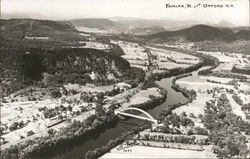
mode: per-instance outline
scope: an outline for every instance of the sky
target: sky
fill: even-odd
[[[159,19],[187,21],[197,21],[209,23],[217,23],[223,20],[232,23],[237,26],[244,25],[249,27],[249,0],[1,0],[1,18],[32,18],[41,19],[64,20],[83,18],[99,18],[122,17],[130,18],[153,19]],[[193,6],[199,4],[200,2],[200,6],[195,8],[166,8],[166,4],[176,5],[178,4],[183,5],[190,4]],[[232,5],[235,7],[225,7],[221,8],[213,7],[206,7],[203,5],[209,5]]]

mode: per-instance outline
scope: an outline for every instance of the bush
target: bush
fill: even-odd
[[[17,129],[19,124],[16,122],[12,123],[9,127],[9,130],[12,131]]]
[[[60,98],[62,95],[59,90],[57,90],[52,92],[51,91],[51,96],[54,98]]]

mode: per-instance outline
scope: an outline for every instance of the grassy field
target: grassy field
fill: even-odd
[[[115,158],[216,158],[216,157],[209,154],[204,151],[200,151],[184,150],[176,149],[160,148],[141,146],[133,146],[122,150],[112,149],[110,153],[108,153],[101,157],[101,159],[110,158],[108,159]]]

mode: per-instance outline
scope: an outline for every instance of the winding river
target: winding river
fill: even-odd
[[[107,128],[103,130],[97,134],[92,134],[91,137],[84,137],[80,140],[70,145],[65,146],[63,149],[61,147],[57,149],[52,152],[45,154],[43,154],[43,157],[53,159],[72,159],[83,158],[85,153],[88,151],[107,144],[109,140],[118,138],[121,134],[132,129],[134,127],[144,123],[144,121],[138,119],[130,118],[130,119],[123,121],[119,121],[118,124],[117,124],[110,128]],[[150,109],[146,110],[146,111],[154,117],[155,117],[162,112],[164,108],[165,108],[169,105],[176,104],[180,102],[186,102],[187,98],[183,96],[182,92],[177,92],[171,88],[172,82],[172,78],[165,78],[160,81],[156,81],[156,83],[167,90],[168,92],[167,98],[165,102],[160,105]]]
[[[94,150],[96,148],[106,145],[109,141],[110,140],[118,138],[123,133],[132,129],[133,128],[142,124],[144,124],[145,121],[133,118],[128,118],[130,119],[118,121],[118,124],[115,124],[111,127],[105,128],[101,131],[95,134],[91,134],[90,136],[84,136],[80,139],[76,141],[75,141],[71,144],[62,147],[58,147],[57,149],[50,152],[42,155],[40,157],[52,159],[73,159],[84,158],[85,153],[90,150]],[[189,100],[180,92],[178,92],[171,88],[172,84],[173,77],[169,78],[165,78],[159,81],[156,81],[157,84],[168,91],[167,98],[165,102],[155,107],[145,110],[154,117],[157,117],[164,109],[170,105],[187,102]],[[202,66],[199,70],[203,69],[204,66],[211,66],[215,63],[209,59],[204,58],[203,67]]]

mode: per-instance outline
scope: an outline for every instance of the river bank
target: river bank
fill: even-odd
[[[207,58],[207,56],[201,56],[201,54],[198,55],[202,58],[202,62],[199,63],[184,70],[180,70],[176,72],[172,71],[174,72],[171,73],[171,71],[166,74],[158,74],[157,78],[161,78],[170,76],[172,75],[170,74],[174,74],[178,76],[171,78],[171,88],[177,92],[179,92],[188,99],[188,100],[170,105],[161,112],[158,116],[159,121],[164,119],[162,118],[172,113],[173,110],[180,107],[189,104],[187,103],[192,103],[193,99],[194,101],[196,97],[196,91],[192,90],[189,90],[179,86],[181,85],[176,84],[176,81],[182,78],[189,77],[187,76],[192,76],[192,74],[187,74],[190,72],[195,71],[197,75],[200,74],[208,74],[210,71],[218,66],[218,62],[216,58],[211,57]],[[141,157],[145,156],[141,154],[139,156],[135,155],[136,153],[129,155],[129,152],[128,154],[124,156],[124,154],[120,156],[119,155],[115,149],[112,149],[110,154],[109,152],[100,158],[104,158],[127,157]],[[193,151],[189,152],[184,152],[188,154],[194,154],[192,156],[193,158],[195,155]],[[212,152],[211,151],[211,146],[210,146],[205,149],[209,148],[208,153]],[[203,154],[198,154],[198,156],[207,156]],[[211,153],[209,156],[215,157],[215,154],[211,155]],[[202,69],[202,66],[205,66],[205,69]],[[186,74],[181,74],[180,72],[184,72]],[[143,149],[147,147],[145,147],[140,148]],[[171,154],[169,151],[167,154]],[[147,154],[145,157],[149,157]],[[159,156],[158,154],[158,157],[162,157],[161,155]],[[133,150],[127,150],[129,151],[127,152],[131,151]],[[206,67],[206,66],[210,66],[211,67]],[[149,151],[151,150],[153,149],[149,149]],[[161,87],[163,86],[158,85]],[[213,62],[208,62],[211,61]],[[205,64],[203,63],[206,62]]]
[[[184,95],[181,91],[177,91],[173,90],[172,86],[173,82],[172,83],[173,78],[166,78],[161,81],[157,82],[155,82],[159,85],[157,86],[165,90],[168,90],[168,97],[166,101],[164,103],[157,106],[153,106],[152,108],[147,108],[147,112],[156,117],[161,113],[167,108],[175,109],[173,108],[176,107],[186,104],[186,103],[191,101],[192,100],[186,98],[186,97],[190,96],[184,93]],[[113,140],[120,137],[121,136],[114,133],[118,131],[124,132],[124,126],[127,132],[129,128],[130,130],[131,128],[135,127],[134,123],[138,123],[138,120],[132,119],[133,118],[126,120],[126,123],[128,123],[133,124],[133,126],[129,126],[125,124],[119,123],[118,124],[116,128],[103,132],[96,142],[100,145],[99,147],[104,144],[101,144],[99,138],[103,138],[105,135],[105,140],[107,144],[110,141],[107,139],[112,138],[112,140]],[[83,154],[82,157],[85,154],[79,151],[85,151],[87,145],[86,144],[82,144],[82,145],[70,151],[63,155],[58,155],[55,157],[52,158],[54,159],[65,158],[67,157],[78,156],[73,154]],[[192,69],[196,70],[200,68],[201,63],[199,63],[197,67],[194,67],[193,66],[191,70],[189,67],[189,71],[192,71]],[[98,149],[91,149],[94,151],[89,151],[90,154],[95,154],[95,152],[101,150],[97,148]],[[95,157],[99,157],[101,153],[96,153],[99,155]],[[150,104],[146,104],[146,106],[152,105]],[[110,133],[114,135],[111,137]],[[149,78],[150,82],[151,78]],[[160,85],[158,84],[161,83]]]
[[[160,85],[164,83],[166,83],[165,79],[161,80],[161,83],[160,82],[156,82],[159,87],[163,89],[172,89],[177,92],[181,93],[183,96],[187,98],[187,100],[182,102],[180,102],[173,104],[168,105],[167,107],[162,110],[163,111],[156,116],[158,116],[157,119],[162,120],[161,117],[169,115],[173,110],[187,104],[192,102],[195,98],[196,97],[196,93],[194,91],[190,91],[181,87],[180,86],[176,84],[176,80],[190,76],[190,74],[183,74],[185,75],[181,75],[174,77],[170,78],[169,83],[170,81],[171,85],[170,87],[166,88],[165,85]],[[117,156],[113,154],[115,152],[117,152],[115,147],[121,144],[116,144],[118,145],[112,145],[112,148],[110,145],[104,146],[100,149],[98,148],[94,150],[88,151],[87,155],[85,155],[85,158],[92,159],[100,157],[103,158],[114,158],[119,156],[120,155]],[[128,137],[131,141],[132,137],[130,136],[125,137],[127,138],[122,138],[123,139],[123,143],[128,140]],[[108,154],[102,153],[100,152],[104,152],[103,150],[104,148],[106,153],[109,151],[114,152],[110,154],[112,155]],[[122,155],[121,157],[128,157],[130,156],[126,156]],[[121,138],[115,139],[121,141]],[[211,147],[208,147],[209,151],[210,151]],[[132,157],[140,157],[138,156],[133,156],[132,154]],[[143,132],[143,130],[139,131],[142,132]],[[192,151],[189,153],[193,153]],[[193,157],[195,156],[190,155]],[[109,150],[107,149],[110,148]],[[145,156],[148,157],[150,156]]]
[[[78,155],[73,155],[77,150],[77,154],[84,154],[90,149],[94,149],[103,145],[109,141],[109,139],[117,138],[124,130],[119,130],[119,127],[118,121],[115,117],[109,118],[108,122],[107,122],[101,118],[95,118],[95,116],[89,116],[90,121],[95,121],[94,125],[87,123],[89,127],[83,128],[79,128],[86,122],[80,122],[71,124],[77,127],[73,128],[74,132],[69,132],[69,137],[67,131],[63,133],[63,137],[57,135],[53,141],[53,136],[49,139],[54,143],[48,142],[47,143],[45,138],[41,138],[41,142],[39,139],[33,141],[37,141],[43,145],[52,145],[50,151],[44,151],[40,144],[37,144],[36,147],[30,148],[28,153],[32,155],[28,155],[20,154],[26,157],[33,156],[31,157],[39,156],[43,156],[49,158],[65,158],[74,156]],[[177,87],[172,85],[172,78],[166,82],[167,86],[163,84],[161,88],[165,90],[171,90],[169,96],[166,101],[166,95],[163,94],[160,98],[154,98],[144,103],[137,105],[132,105],[138,107],[143,107],[155,116],[161,113],[163,109],[169,108],[173,109],[182,105],[190,101],[189,95],[182,90],[172,91],[172,87],[173,88]],[[79,149],[72,151],[70,149],[68,154],[61,156],[59,152],[50,152],[55,149],[56,149],[56,145],[61,143],[62,147],[68,147],[68,144],[73,146],[75,146],[74,141],[75,136],[77,136],[76,140],[77,139],[81,140]],[[102,136],[106,136],[105,142],[103,142],[103,138],[101,145],[100,143],[92,145],[93,141],[90,140],[84,141],[84,136],[89,133],[90,134],[96,134],[98,139],[99,137],[98,133]],[[204,61],[176,73],[181,75],[182,71],[187,72],[191,72],[191,71],[199,69],[202,65]],[[25,143],[24,146],[19,145],[19,146],[15,147],[6,153],[3,154],[7,154],[13,150],[18,149],[20,147],[25,148]],[[117,126],[119,131],[120,132],[112,133],[110,131],[117,131]],[[168,76],[172,76],[177,74],[172,74],[168,74]],[[147,81],[152,82],[150,77]],[[133,121],[133,119],[129,119],[128,122]],[[184,96],[189,97],[188,101]],[[109,115],[104,114],[105,118]],[[104,134],[100,133],[103,129]],[[108,133],[115,134],[117,135],[111,135]],[[52,157],[57,153],[56,157]],[[175,97],[180,96],[180,99]],[[66,140],[73,140],[71,142]],[[20,155],[19,151],[16,152]],[[112,117],[113,115],[108,114]],[[149,75],[152,73],[148,73]],[[122,129],[124,127],[120,127]],[[92,128],[93,126],[94,130]],[[99,140],[96,141],[99,142]],[[71,128],[73,127],[68,127]]]
[[[113,112],[114,108],[109,108],[108,112],[103,111],[90,116],[85,120],[81,122],[75,120],[68,126],[61,130],[57,133],[52,131],[51,135],[44,137],[39,137],[35,138],[32,141],[28,140],[23,143],[15,145],[5,149],[1,153],[1,158],[31,158],[43,156],[45,157],[49,157],[45,155],[48,153],[49,154],[56,149],[60,150],[69,145],[74,145],[75,142],[80,139],[83,140],[87,139],[93,135],[93,134],[97,134],[107,129],[112,128],[116,126],[119,120]],[[139,108],[145,108],[148,106],[153,107],[165,101],[166,97],[166,92],[159,89],[160,93],[158,96],[152,96],[155,98],[148,98],[151,99],[146,102],[134,105],[130,104]]]

